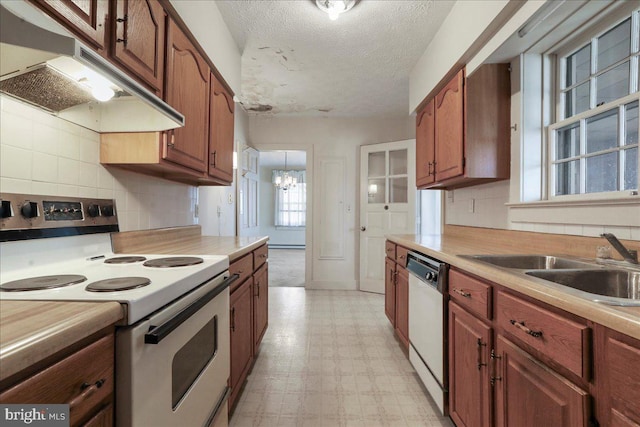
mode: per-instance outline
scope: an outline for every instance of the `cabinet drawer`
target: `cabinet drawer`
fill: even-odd
[[[253,251],[254,263],[254,269],[257,269],[267,261],[268,257],[268,248],[266,244],[258,248]]]
[[[385,250],[386,256],[394,260],[396,259],[396,244],[386,240],[385,245]]]
[[[470,277],[455,270],[449,271],[449,292],[450,298],[471,312],[483,318],[488,319],[492,319],[492,309],[491,304],[492,298],[492,286],[474,278]]]
[[[397,246],[396,251],[396,262],[400,264],[401,266],[406,267],[407,263],[407,259],[408,249],[401,246]]]
[[[231,275],[235,274],[239,274],[239,279],[233,282],[230,289],[230,293],[233,293],[246,279],[252,275],[253,271],[253,258],[252,254],[248,254],[231,263],[229,267],[229,271]]]
[[[114,388],[114,335],[108,335],[47,368],[39,372],[0,394],[1,403],[42,404],[70,404],[70,411],[71,425],[77,425],[94,412],[96,408],[105,402],[111,402]]]
[[[587,380],[590,374],[590,327],[576,322],[525,301],[515,296],[499,291],[497,295],[496,308],[497,325],[515,339],[525,343],[532,347],[543,355],[553,360],[573,373]]]

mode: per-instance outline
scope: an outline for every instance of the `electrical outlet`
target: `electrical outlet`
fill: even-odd
[[[454,201],[454,190],[449,190],[451,191],[447,191],[447,197],[450,203],[453,203]]]
[[[228,194],[228,204],[233,204],[233,194],[229,193],[231,194]]]

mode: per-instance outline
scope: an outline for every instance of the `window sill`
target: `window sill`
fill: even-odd
[[[305,230],[306,227],[304,226],[276,226],[274,227],[278,230],[289,231],[298,231]]]
[[[522,203],[507,203],[510,222],[517,223],[566,224],[585,225],[618,226],[625,227],[640,227],[640,196],[629,196],[628,197],[595,199],[539,201]]]

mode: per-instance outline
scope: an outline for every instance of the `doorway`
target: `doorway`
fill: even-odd
[[[247,206],[247,212],[242,212],[249,218],[255,215],[255,223],[246,229],[247,235],[269,236],[269,287],[305,287],[305,262],[307,211],[307,193],[306,152],[297,150],[265,150],[258,152],[256,174],[247,174],[242,178],[247,180],[247,184],[241,187],[247,191],[247,201],[254,200],[255,214],[251,212],[252,208]],[[253,196],[252,188],[255,188],[256,197]]]

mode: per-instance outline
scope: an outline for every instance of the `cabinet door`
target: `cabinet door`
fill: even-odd
[[[167,102],[184,115],[186,119],[185,126],[180,128],[169,131],[164,145],[163,158],[201,172],[206,172],[207,168],[209,101],[208,97],[210,72],[209,67],[186,36],[173,21],[169,20],[167,36],[165,98]]]
[[[597,333],[598,337],[596,351],[596,379],[599,387],[598,400],[598,420],[602,426],[640,426],[640,369],[640,341],[631,338],[598,325]]]
[[[440,181],[462,175],[464,170],[464,68],[438,93],[435,100],[435,180]]]
[[[229,183],[233,182],[234,109],[234,104],[232,95],[230,93],[212,73],[211,75],[211,90],[209,142],[209,163],[208,172],[210,176],[218,178]]]
[[[408,319],[409,283],[409,278],[407,270],[399,265],[397,265],[396,300],[396,331],[399,338],[402,343],[408,350],[409,344],[409,326]]]
[[[434,170],[435,146],[435,112],[434,108],[435,102],[432,98],[427,105],[417,114],[416,121],[416,183],[418,187],[434,182],[435,175]]]
[[[108,13],[108,0],[30,0],[52,16],[102,55],[106,55],[107,44],[106,39],[107,33],[106,28]]]
[[[385,258],[385,313],[395,329],[396,321],[395,313],[396,301],[396,275],[395,262],[389,258]]]
[[[489,368],[489,350],[492,346],[491,333],[491,328],[456,304],[451,301],[449,313],[449,413],[456,425],[469,427],[480,426],[492,426],[490,377]]]
[[[552,371],[502,336],[498,334],[497,338],[495,366],[496,388],[495,392],[496,398],[496,426],[536,427],[543,426],[587,426],[590,410],[590,395],[560,375]]]
[[[254,276],[254,354],[256,353],[266,330],[268,325],[268,268],[266,263],[258,270]]]
[[[112,19],[114,31],[112,58],[135,75],[155,93],[161,95],[164,71],[165,27],[165,13],[163,7],[155,0],[116,0],[116,16]]]
[[[248,373],[252,363],[253,343],[252,335],[253,323],[252,298],[253,278],[249,277],[230,297],[230,339],[231,343],[230,352],[231,356],[230,383],[232,390],[229,403],[229,407],[233,407],[238,397],[242,384]]]
[[[101,410],[88,421],[81,426],[85,427],[113,427],[114,423],[113,416],[113,405],[109,404]]]

